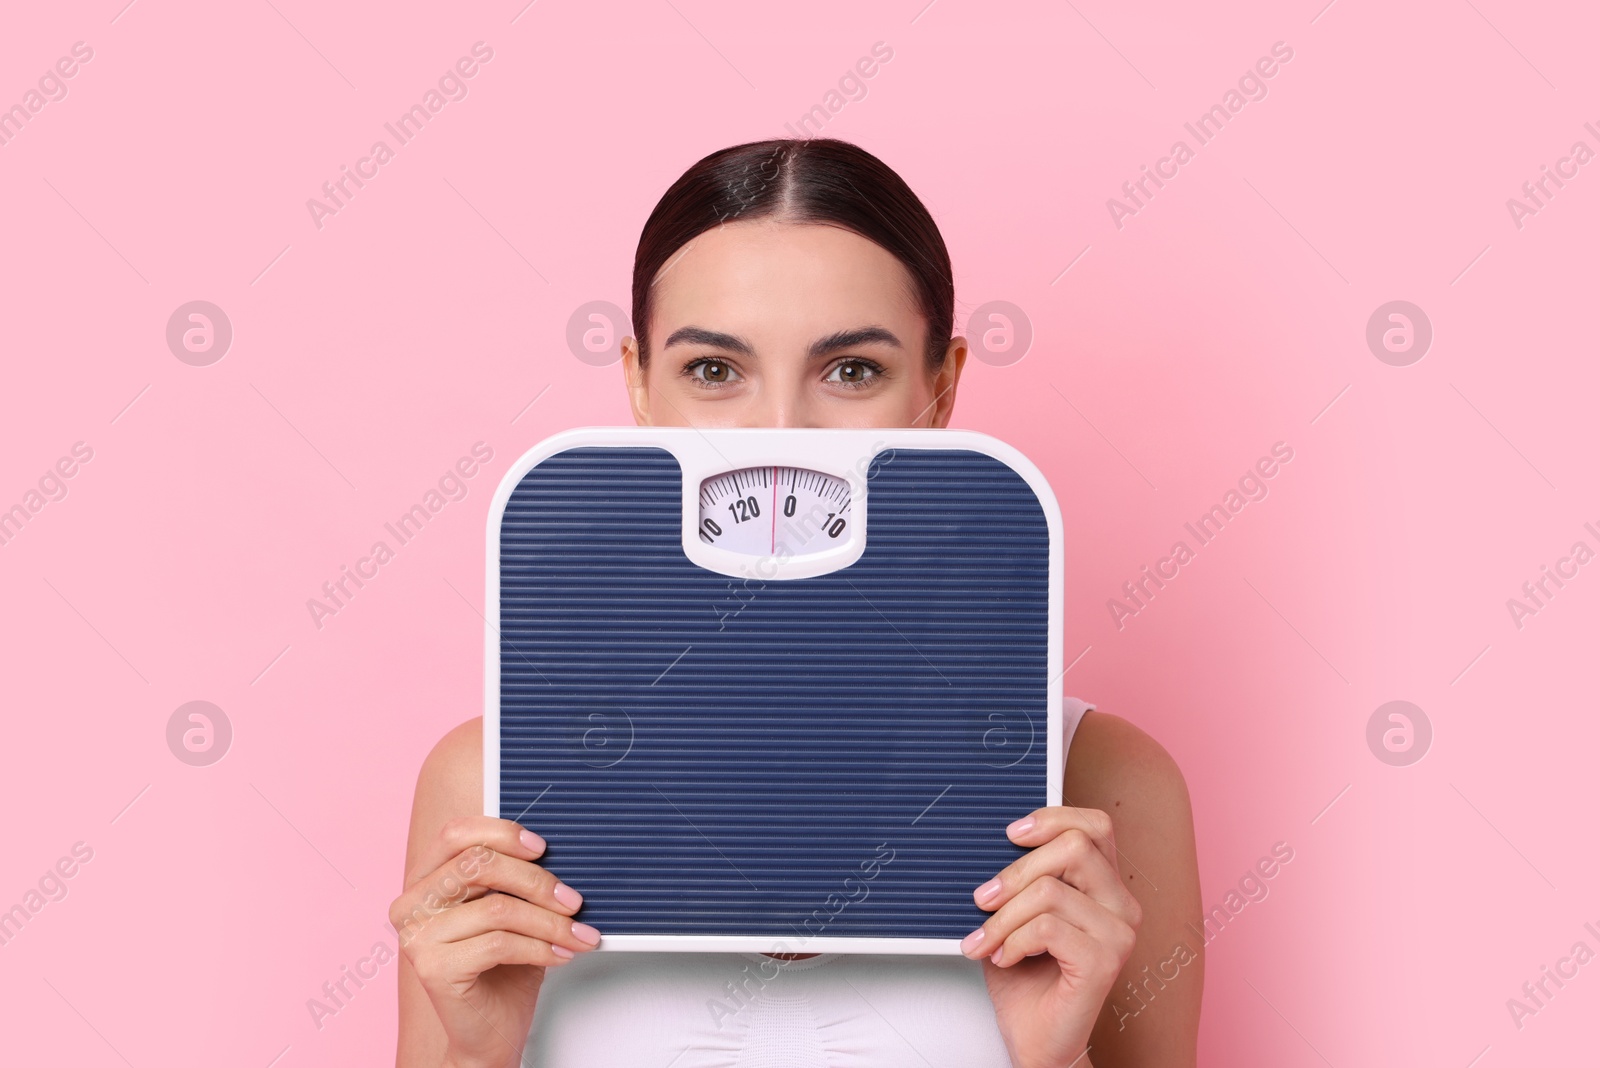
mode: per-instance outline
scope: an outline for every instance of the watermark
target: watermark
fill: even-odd
[[[1178,175],[1182,167],[1195,158],[1199,150],[1215,138],[1234,117],[1244,110],[1247,103],[1265,99],[1269,91],[1267,82],[1279,72],[1281,64],[1286,64],[1294,58],[1294,50],[1281,40],[1273,43],[1269,56],[1263,56],[1236,81],[1237,88],[1227,90],[1221,101],[1183,127],[1194,140],[1193,148],[1187,139],[1181,138],[1175,141],[1166,155],[1156,160],[1154,166],[1141,165],[1141,177],[1122,183],[1123,199],[1108,197],[1107,206],[1112,222],[1119,231],[1124,228],[1125,218],[1139,214],[1167,182]]]
[[[63,855],[38,878],[35,887],[28,888],[19,902],[0,914],[0,947],[9,945],[34,918],[50,903],[64,900],[69,894],[68,882],[94,857],[93,849],[81,840],[72,845],[69,855]]]
[[[401,946],[409,945],[419,934],[428,921],[440,912],[466,900],[472,889],[471,879],[482,867],[493,859],[494,851],[484,844],[477,844],[457,855],[453,870],[444,875],[440,887],[433,890],[408,913],[392,908],[388,918]]]
[[[848,103],[863,100],[868,94],[867,81],[874,77],[894,56],[893,49],[882,40],[874,42],[869,56],[863,56],[837,80],[837,89],[829,89],[818,104],[814,105],[792,124],[785,122],[784,127],[793,137],[808,139],[821,132],[822,127],[845,108]],[[808,122],[815,128],[807,129]]]
[[[321,1031],[329,1018],[335,1017],[345,1010],[366,985],[378,977],[383,966],[397,959],[399,955],[399,945],[392,929],[384,927],[385,935],[368,949],[365,955],[358,957],[353,964],[341,964],[336,976],[322,984],[319,994],[307,999],[306,1008],[317,1030]]]
[[[91,461],[94,456],[93,449],[83,441],[73,443],[69,455],[60,457],[35,483],[36,488],[26,490],[19,501],[8,508],[0,508],[0,545],[9,545],[29,522],[49,504],[63,500],[67,497],[69,490],[67,482],[79,472],[80,466]]]
[[[870,884],[896,856],[896,851],[887,841],[876,845],[874,854],[843,879],[840,892],[828,894],[821,908],[814,910],[801,922],[806,934],[796,928],[800,949],[826,932],[827,926],[850,905],[866,900],[870,893]],[[756,965],[756,972],[752,975],[750,962],[744,965],[739,975],[725,983],[722,989],[726,997],[707,998],[706,1007],[716,1028],[720,1031],[727,1020],[736,1016],[758,1000],[768,985],[776,980],[791,961],[768,956]],[[780,941],[775,952],[789,954],[797,952],[787,941]]]
[[[1576,177],[1584,165],[1595,157],[1595,151],[1581,138],[1573,143],[1567,155],[1557,159],[1553,167],[1541,165],[1541,176],[1523,183],[1521,189],[1524,199],[1513,197],[1507,199],[1506,206],[1513,224],[1518,231],[1524,229],[1526,217],[1536,216],[1565,185],[1565,181]],[[1600,131],[1590,122],[1584,122],[1584,129],[1600,143]],[[1553,182],[1555,189],[1549,188]]]
[[[581,305],[573,311],[567,323],[566,336],[569,349],[578,360],[593,366],[607,366],[616,362],[621,356],[618,338],[632,334],[631,318],[621,307],[607,300],[594,300]]]
[[[1021,360],[1030,349],[1033,336],[1031,320],[1021,308],[1007,301],[997,300],[983,303],[969,316],[966,332],[970,353],[982,362],[996,366],[1009,366]]]
[[[1251,904],[1258,904],[1268,898],[1270,891],[1269,883],[1295,858],[1294,850],[1287,842],[1279,841],[1272,844],[1270,855],[1262,857],[1238,879],[1235,885],[1225,894],[1221,903],[1206,911],[1203,922],[1204,932],[1204,944],[1208,945]]]
[[[1522,983],[1522,997],[1507,998],[1506,1007],[1518,1032],[1524,1028],[1526,1018],[1535,1016],[1545,1009],[1566,984],[1580,975],[1580,969],[1595,958],[1595,950],[1584,940],[1580,939],[1573,944],[1567,955],[1558,959],[1553,967],[1541,964],[1539,978]],[[1600,943],[1600,931],[1593,922],[1584,922],[1584,931]],[[1549,988],[1552,983],[1555,987],[1554,992]]]
[[[634,744],[636,734],[634,724],[626,710],[618,708],[606,711],[596,711],[588,714],[587,720],[591,725],[584,732],[581,739],[581,746],[586,755],[583,761],[587,766],[602,770],[615,766],[630,754]]]
[[[395,558],[399,550],[415,539],[429,522],[451,502],[458,502],[468,496],[468,483],[494,456],[492,448],[483,441],[472,444],[469,456],[463,456],[436,481],[436,488],[429,488],[419,501],[393,521],[384,523],[384,528],[396,543],[393,548],[385,538],[374,541],[366,555],[359,558],[352,565],[341,565],[338,577],[322,584],[323,597],[308,597],[306,606],[316,630],[323,630],[325,619],[336,615],[349,606],[355,595],[380,574],[381,568]]]
[[[194,300],[179,306],[169,318],[166,329],[166,338],[169,349],[180,361],[193,366],[208,366],[217,362],[225,356],[230,347],[233,336],[231,321],[222,309],[210,301]]]
[[[1433,732],[1431,721],[1420,707],[1409,701],[1393,700],[1379,706],[1369,718],[1366,728],[1366,740],[1369,749],[1377,759],[1386,764],[1398,767],[1415,764],[1425,756],[1431,746]]]
[[[1273,844],[1270,855],[1261,857],[1226,894],[1221,904],[1211,908],[1205,915],[1203,932],[1196,931],[1203,938],[1202,945],[1207,946],[1251,904],[1259,904],[1270,895],[1269,883],[1294,857],[1294,850],[1285,842],[1280,841]],[[1142,968],[1140,981],[1124,980],[1125,992],[1108,995],[1107,1003],[1111,1005],[1119,1022],[1119,1031],[1152,1004],[1166,985],[1180,977],[1182,967],[1198,959],[1198,953],[1185,941],[1178,941],[1166,957],[1156,963],[1153,975],[1149,964]],[[1126,996],[1126,1004],[1114,999]]]
[[[1523,582],[1521,591],[1523,598],[1507,598],[1506,606],[1512,621],[1519,632],[1524,628],[1526,619],[1537,615],[1569,581],[1578,576],[1582,566],[1595,558],[1595,552],[1583,539],[1574,542],[1566,555],[1557,559],[1553,565],[1541,565],[1541,577]],[[1600,532],[1592,522],[1585,522],[1584,529],[1600,543]]]
[[[1263,456],[1237,480],[1237,489],[1229,489],[1221,501],[1183,527],[1196,542],[1192,547],[1187,538],[1179,538],[1166,555],[1141,568],[1141,577],[1125,582],[1122,587],[1123,597],[1110,597],[1105,604],[1119,632],[1125,628],[1127,620],[1143,612],[1167,584],[1179,576],[1183,567],[1195,559],[1200,549],[1215,539],[1232,520],[1244,510],[1247,504],[1265,500],[1269,494],[1268,482],[1295,457],[1293,449],[1282,440],[1273,444],[1270,456]]]
[[[178,760],[191,766],[208,766],[221,760],[231,746],[233,734],[230,720],[221,708],[209,701],[195,700],[179,706],[168,719],[165,732],[168,748]]]
[[[25,91],[20,101],[0,111],[0,147],[8,145],[35,116],[43,112],[47,104],[65,100],[69,91],[67,82],[79,72],[81,64],[86,64],[94,58],[94,50],[81,39],[72,45],[69,56],[62,56],[37,79],[36,86]]]
[[[375,139],[366,155],[356,160],[353,168],[340,164],[340,177],[322,183],[323,198],[309,197],[306,206],[315,228],[320,231],[324,226],[324,217],[338,215],[365,185],[379,174],[381,168],[394,159],[399,148],[409,143],[451,102],[464,100],[469,94],[468,82],[480,72],[480,64],[486,64],[494,58],[494,50],[480,39],[471,46],[471,55],[461,57],[437,79],[436,88],[429,88],[419,101],[392,121],[384,123],[384,129],[396,143],[393,148],[386,138]]]
[[[780,144],[775,146],[769,155],[753,167],[747,167],[739,182],[721,191],[718,204],[718,226],[732,219],[736,220],[752,207],[762,190],[780,178],[783,172],[781,159],[785,148]],[[676,263],[694,245],[692,241],[687,247],[675,255],[672,263]],[[671,264],[660,273],[665,274]]]
[[[1408,366],[1421,360],[1430,348],[1433,335],[1431,320],[1420,307],[1408,301],[1394,300],[1379,306],[1369,317],[1365,334],[1368,347],[1377,359],[1392,366]]]
[[[408,913],[391,907],[382,938],[352,964],[341,964],[338,975],[322,984],[319,994],[306,999],[306,1008],[318,1030],[322,1030],[328,1018],[337,1016],[346,1009],[364,987],[378,976],[383,966],[398,958],[400,949],[415,939],[427,922],[444,910],[464,902],[472,891],[471,878],[496,855],[487,845],[477,844],[457,855],[452,870],[445,874],[439,888],[432,891]]]

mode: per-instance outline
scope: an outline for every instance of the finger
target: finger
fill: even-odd
[[[510,894],[491,894],[459,907],[445,910],[433,922],[433,939],[439,942],[462,942],[493,931],[506,931],[562,945],[576,952],[589,950],[600,944],[600,932],[586,924]]]
[[[542,855],[547,847],[544,839],[514,821],[478,815],[453,818],[445,822],[437,835],[432,838],[420,852],[414,870],[406,877],[407,888],[472,846],[482,845],[508,855],[530,860]]]
[[[961,942],[961,952],[973,960],[990,955],[1018,931],[1039,917],[1049,915],[1081,931],[1087,936],[1131,951],[1136,933],[1134,925],[1078,889],[1050,876],[1034,881]],[[1026,950],[1012,959],[1028,955]],[[1028,949],[1041,948],[1035,944]]]
[[[549,967],[565,963],[572,958],[556,951],[556,947],[545,941],[506,931],[494,931],[453,944],[451,952],[420,960],[416,965],[417,977],[427,985],[449,984],[453,987],[471,982],[484,972],[500,965],[533,965]]]
[[[574,914],[583,899],[576,890],[566,886],[552,873],[529,861],[502,854],[482,846],[473,846],[395,899],[390,908],[390,922],[407,942],[439,912],[460,906],[496,891],[518,897],[564,915]]]
[[[1032,847],[1044,844],[1070,828],[1075,828],[1086,833],[1115,870],[1119,867],[1114,838],[1114,824],[1108,813],[1099,809],[1064,806],[1048,806],[1037,809],[1007,826],[1008,838],[1018,845]]]
[[[1007,967],[1041,952],[1047,952],[1070,971],[1088,982],[1100,979],[1114,980],[1127,956],[1117,944],[1104,941],[1055,915],[1047,913],[1034,917],[1010,935],[987,959],[998,967]]]
[[[1096,846],[1087,832],[1077,827],[1068,827],[1058,835],[1026,853],[974,891],[974,901],[982,908],[991,910],[999,908],[1037,879],[1054,877],[1076,887],[1109,907],[1123,908],[1131,895],[1122,883],[1119,871]]]

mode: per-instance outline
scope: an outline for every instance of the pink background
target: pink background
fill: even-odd
[[[1209,5],[818,3],[755,16],[748,5],[690,0],[612,8],[554,1],[341,9],[299,1],[108,3],[12,7],[0,38],[0,107],[16,103],[80,39],[95,54],[0,152],[5,228],[0,507],[15,505],[80,440],[94,455],[0,552],[6,761],[0,908],[11,907],[80,840],[94,856],[0,953],[6,1059],[31,1063],[289,1066],[387,1063],[395,1041],[394,963],[319,1030],[305,1004],[385,936],[418,763],[443,731],[480,710],[484,519],[495,482],[519,453],[565,427],[630,422],[618,366],[583,363],[566,346],[568,316],[594,299],[627,306],[631,255],[646,213],[678,173],[716,147],[780,135],[881,40],[894,54],[822,130],[873,150],[905,177],[940,221],[956,267],[959,324],[989,300],[1021,307],[1036,336],[1019,363],[970,362],[953,423],[1007,439],[1045,469],[1068,519],[1069,691],[1143,725],[1185,769],[1197,814],[1205,904],[1213,907],[1280,840],[1295,856],[1209,946],[1201,1061],[1207,1065],[1546,1065],[1593,1057],[1600,963],[1592,963],[1518,1029],[1505,1003],[1600,924],[1600,869],[1593,836],[1594,668],[1600,564],[1590,563],[1519,629],[1505,603],[1599,524],[1593,322],[1600,163],[1590,162],[1519,229],[1505,203],[1600,125],[1594,15],[1573,4],[1334,2]],[[338,616],[315,626],[305,605],[479,440],[495,458]],[[1105,605],[1280,440],[1295,458],[1145,609],[1118,629]],[[480,39],[495,52],[448,106],[319,231],[305,204]],[[1119,230],[1106,201],[1156,160],[1278,40],[1294,50],[1266,88]],[[1425,760],[1396,768],[1368,751],[1365,724],[1379,704],[1400,698],[1421,706],[1435,733]],[[1391,299],[1415,302],[1434,324],[1433,347],[1410,367],[1381,363],[1364,340],[1368,316]],[[167,719],[191,699],[222,707],[235,733],[225,760],[192,768],[167,750]],[[192,299],[220,305],[235,333],[221,362],[192,367],[167,349],[166,321]]]

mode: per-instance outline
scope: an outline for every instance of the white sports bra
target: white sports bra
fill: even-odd
[[[581,954],[567,964],[546,969],[526,1046],[527,1062],[538,1068],[860,1068],[894,1066],[950,1068],[1011,1068],[979,961],[953,956],[823,953],[807,959],[784,961],[757,953],[600,953]],[[1067,751],[1082,715],[1096,706],[1070,697],[1063,700],[1063,753]]]

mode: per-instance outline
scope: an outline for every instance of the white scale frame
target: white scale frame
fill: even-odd
[[[1040,805],[1060,805],[1064,771],[1062,747],[1063,603],[1063,532],[1059,504],[1043,473],[1017,449],[991,436],[971,430],[906,428],[714,428],[631,426],[585,426],[561,432],[533,446],[514,463],[500,481],[489,508],[486,539],[485,658],[485,704],[483,722],[484,814],[498,818],[500,807],[500,632],[500,529],[507,503],[524,476],[542,461],[567,450],[584,447],[656,447],[672,453],[682,469],[682,548],[690,561],[710,571],[737,578],[758,577],[764,581],[802,580],[846,567],[862,557],[870,530],[869,465],[881,450],[964,450],[990,456],[1006,464],[1027,482],[1041,505],[1049,529],[1048,600],[1047,788]],[[703,481],[735,470],[763,466],[810,469],[842,478],[850,485],[852,515],[844,544],[816,553],[762,557],[709,545],[699,538],[699,494]],[[746,935],[603,935],[597,951],[803,953],[807,952],[960,955],[960,939],[816,936],[794,944],[787,938]]]

